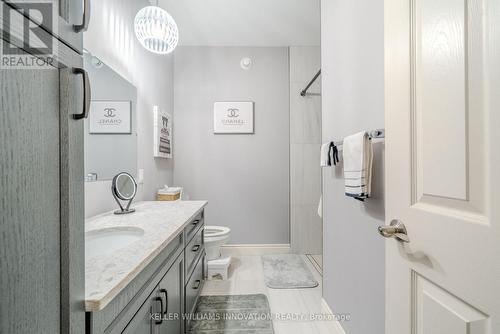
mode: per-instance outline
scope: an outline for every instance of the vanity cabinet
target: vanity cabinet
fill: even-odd
[[[0,225],[0,301],[0,333],[16,334],[37,333],[68,333],[81,334],[85,333],[84,284],[84,247],[83,120],[72,117],[84,109],[84,88],[82,75],[74,73],[73,68],[82,68],[83,62],[80,55],[46,31],[39,31],[38,37],[57,46],[57,61],[43,69],[28,66],[17,68],[1,67],[0,72],[0,177],[1,183],[0,211],[2,215]],[[24,40],[24,29],[35,24],[22,16],[6,25],[4,20],[13,8],[1,0],[0,31],[1,44],[2,60],[8,49],[17,49],[17,56],[24,59],[32,59]],[[82,42],[82,33],[73,33],[75,40]]]
[[[182,324],[180,315],[182,310],[183,266],[183,258],[181,254],[159,283],[127,325],[122,334],[149,334],[172,333],[181,333]]]
[[[199,221],[195,220],[188,229],[186,229],[187,240],[189,240],[188,245],[185,250],[185,272],[186,282],[184,287],[185,305],[184,313],[188,314],[192,313],[194,307],[198,296],[203,286],[205,271],[204,265],[205,261],[204,232],[203,226],[204,226],[203,220],[201,217]],[[189,326],[189,317],[186,317],[185,326],[187,329]]]
[[[153,308],[157,297],[153,301],[153,294],[151,294],[133,317],[125,329],[122,333],[125,334],[152,334],[154,327],[154,323],[151,319],[151,314],[159,311],[154,311]]]
[[[203,241],[204,231],[202,228],[199,228],[194,235],[187,245],[185,251],[185,261],[186,259],[185,274],[188,279],[195,268],[197,261],[200,257],[204,250],[204,245]]]
[[[101,310],[87,313],[87,334],[156,334],[169,333],[176,334],[184,333],[187,327],[186,314],[192,311],[202,287],[205,277],[205,249],[203,241],[204,214],[203,209],[196,214],[164,249],[107,305]]]
[[[196,303],[198,295],[201,290],[204,279],[204,256],[198,259],[196,266],[195,266],[191,275],[185,286],[185,301],[186,305],[185,309],[185,313],[188,314],[192,313]],[[186,319],[189,320],[189,318]]]
[[[164,301],[159,305],[164,309],[156,311],[161,312],[162,320],[160,323],[156,323],[157,333],[181,333],[182,326],[183,298],[183,279],[184,261],[182,253],[177,260],[160,282],[157,289],[157,297]]]

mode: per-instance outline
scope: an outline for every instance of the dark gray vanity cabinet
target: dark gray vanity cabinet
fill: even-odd
[[[157,324],[158,333],[181,333],[182,325],[183,300],[184,264],[182,253],[177,260],[160,282],[158,286],[157,293],[158,297],[163,298],[162,311],[163,319],[162,323]]]
[[[160,301],[159,297],[153,297],[151,293],[144,303],[139,309],[122,333],[125,334],[152,334],[154,329],[155,324],[151,318],[152,313],[157,311],[153,310],[154,305]]]
[[[184,314],[189,315],[193,310],[200,292],[203,286],[205,275],[205,265],[204,228],[204,224],[203,215],[202,215],[196,219],[186,229],[186,239],[187,245],[185,251],[185,276],[184,293],[185,301]],[[188,328],[190,318],[186,316],[185,327]]]
[[[205,274],[204,268],[205,252],[203,241],[204,214],[202,208],[159,254],[108,304],[101,310],[93,312],[87,312],[87,334],[177,334],[184,333],[187,325],[185,314],[191,312],[203,285]]]
[[[122,333],[125,334],[149,334],[172,333],[181,333],[182,328],[180,315],[182,310],[183,266],[183,258],[181,253],[151,294],[146,299],[144,303],[126,326]]]
[[[203,286],[204,278],[204,255],[199,258],[188,281],[186,282],[185,289],[185,313],[188,314],[192,313],[196,304],[197,299],[201,290]],[[189,318],[186,319],[189,320]]]
[[[85,330],[84,289],[84,216],[83,177],[83,121],[75,119],[73,115],[82,114],[84,107],[84,88],[82,75],[74,73],[73,68],[81,68],[83,63],[80,55],[45,31],[42,37],[57,47],[56,62],[44,69],[24,67],[20,68],[4,67],[0,69],[0,278],[0,333],[13,334],[40,333],[68,333],[83,334]],[[32,23],[21,17],[20,21],[11,22],[9,29],[5,29],[4,19],[11,8],[3,0],[0,4],[3,13],[0,17],[0,36],[3,49],[1,56],[5,55],[6,48],[26,49],[23,40],[23,29]],[[31,56],[25,50],[20,56]],[[75,38],[81,40],[82,36],[75,33]]]

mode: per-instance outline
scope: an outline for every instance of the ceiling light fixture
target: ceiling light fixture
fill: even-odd
[[[134,27],[136,36],[142,46],[153,53],[162,54],[169,54],[175,49],[178,43],[179,36],[177,24],[169,13],[157,5],[155,6],[148,6],[141,9],[136,15],[134,22]]]

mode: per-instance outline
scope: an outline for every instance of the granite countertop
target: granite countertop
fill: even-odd
[[[93,312],[101,310],[124,288],[182,231],[192,217],[197,215],[206,205],[207,201],[184,201],[162,202],[155,201],[133,203],[131,207],[136,209],[135,213],[123,215],[114,215],[112,211],[87,219],[85,225],[85,232],[107,228],[139,227],[144,230],[144,236],[125,247],[106,254],[98,255],[85,259],[85,303],[86,311]]]

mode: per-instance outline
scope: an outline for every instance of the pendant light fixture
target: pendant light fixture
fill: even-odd
[[[156,6],[148,6],[141,9],[136,15],[134,22],[134,27],[136,36],[142,46],[153,53],[162,54],[168,54],[172,52],[177,45],[179,36],[177,24],[169,13],[163,9],[159,7],[157,1]]]

